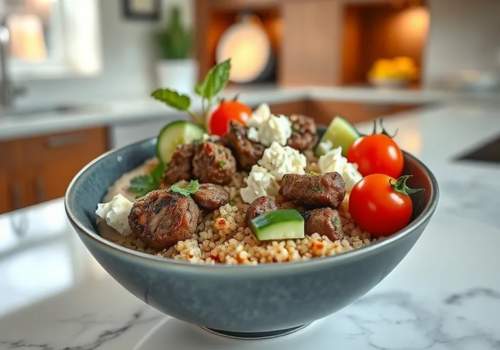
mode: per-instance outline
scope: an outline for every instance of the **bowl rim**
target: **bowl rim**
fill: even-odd
[[[429,178],[432,192],[429,200],[418,216],[405,227],[392,235],[366,246],[331,256],[321,257],[303,261],[276,263],[265,263],[254,265],[241,265],[194,263],[182,260],[171,259],[127,248],[104,238],[94,230],[89,230],[78,220],[69,203],[69,198],[81,176],[89,171],[95,164],[116,153],[150,143],[154,143],[156,138],[152,137],[132,143],[123,147],[111,150],[104,153],[90,162],[77,173],[69,184],[64,197],[64,203],[66,214],[75,230],[83,233],[94,241],[119,253],[123,253],[133,258],[138,258],[153,263],[161,263],[165,269],[169,267],[178,269],[203,271],[203,273],[214,272],[226,272],[231,271],[248,273],[250,271],[257,271],[282,272],[305,268],[314,268],[322,265],[341,264],[370,255],[390,246],[416,232],[416,228],[424,223],[432,216],[436,209],[439,197],[439,187],[436,177],[424,163],[410,153],[403,151],[405,157],[409,158],[419,166]]]

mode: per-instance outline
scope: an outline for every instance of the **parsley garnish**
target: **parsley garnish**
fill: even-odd
[[[130,181],[129,191],[136,195],[136,197],[141,197],[154,190],[158,189],[161,183],[162,178],[165,170],[165,166],[163,162],[159,162],[157,166],[148,174],[135,177]]]
[[[224,160],[222,160],[218,162],[218,164],[219,168],[223,169],[226,163]]]
[[[199,184],[198,180],[191,180],[189,183],[183,186],[179,184],[175,184],[170,187],[170,191],[173,192],[178,193],[186,197],[197,192],[199,189]]]

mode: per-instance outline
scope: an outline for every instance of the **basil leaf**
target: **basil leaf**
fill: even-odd
[[[199,190],[199,184],[198,180],[191,180],[187,185],[183,186],[176,184],[175,184],[170,187],[170,191],[181,194],[182,195],[187,197],[188,196],[195,193]]]
[[[177,91],[165,88],[161,88],[156,90],[152,92],[151,96],[157,100],[162,102],[166,104],[171,107],[181,111],[187,111],[191,105],[191,101],[189,96],[182,94],[178,93]]]
[[[200,96],[205,98],[210,99],[217,95],[226,85],[229,79],[231,64],[230,59],[227,59],[211,68],[205,77],[203,81],[195,86],[195,92]]]

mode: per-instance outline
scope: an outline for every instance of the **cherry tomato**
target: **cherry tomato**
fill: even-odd
[[[394,140],[388,136],[383,134],[375,134],[364,136],[356,140],[351,146],[348,151],[348,160],[353,163],[357,163],[359,172],[364,176],[377,173],[384,174],[397,178],[401,175],[403,169],[404,161],[402,152]]]
[[[238,101],[222,101],[219,105],[212,113],[208,122],[208,129],[209,133],[217,135],[222,136],[228,132],[229,128],[229,122],[233,120],[243,124],[245,124],[247,119],[251,116],[252,110],[246,105]]]
[[[389,235],[405,227],[410,221],[413,210],[413,206],[411,198],[408,194],[420,191],[406,187],[406,182],[409,176],[403,176],[397,180],[384,174],[372,174],[365,177],[354,186],[349,198],[349,211],[354,221],[364,230],[377,237]]]

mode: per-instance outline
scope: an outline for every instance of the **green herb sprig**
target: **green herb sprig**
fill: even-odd
[[[170,88],[163,88],[157,89],[151,93],[152,97],[172,108],[189,114],[193,122],[205,128],[205,124],[206,117],[212,106],[214,100],[227,84],[230,75],[231,63],[230,58],[212,67],[202,81],[197,84],[194,88],[195,93],[201,97],[202,109],[201,114],[194,113],[191,109],[191,98],[187,95]],[[135,177],[130,181],[129,191],[140,197],[160,187],[164,171],[167,165],[161,162],[148,174]],[[186,187],[172,186],[171,191],[186,195],[194,193],[198,190],[199,184],[192,181]],[[225,164],[219,163],[219,167],[223,168]]]
[[[191,105],[191,99],[188,95],[180,93],[172,89],[166,88],[161,88],[152,92],[151,96],[155,99],[166,104],[168,106],[177,110],[187,112],[191,117],[194,122],[204,127],[207,113],[210,111],[214,99],[224,88],[228,83],[231,66],[231,62],[229,58],[211,68],[203,80],[196,85],[194,89],[195,93],[201,97],[202,109],[201,114],[196,114],[190,109]]]
[[[128,189],[131,192],[137,197],[141,197],[154,190],[158,189],[161,183],[164,171],[166,167],[164,163],[160,161],[150,173],[148,174],[135,177],[130,181],[130,185]]]
[[[191,180],[190,182],[184,185],[176,184],[175,184],[170,187],[170,191],[173,192],[178,193],[186,197],[196,193],[199,189],[199,184],[198,180]]]

